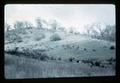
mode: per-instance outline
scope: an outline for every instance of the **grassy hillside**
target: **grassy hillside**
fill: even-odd
[[[96,76],[115,75],[115,48],[111,50],[111,46],[115,47],[115,43],[113,41],[112,43],[107,41],[95,39],[90,38],[90,37],[68,33],[60,31],[53,32],[48,30],[32,29],[28,29],[24,34],[20,34],[18,35],[22,38],[22,42],[10,42],[6,40],[5,41],[5,77],[8,78],[26,78],[53,77],[70,77],[89,76]],[[57,34],[60,38],[59,40],[55,40]],[[53,38],[53,40],[50,39]],[[55,37],[52,36],[54,35]]]

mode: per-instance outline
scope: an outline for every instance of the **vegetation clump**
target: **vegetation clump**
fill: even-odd
[[[51,41],[57,41],[61,40],[61,37],[57,34],[53,34],[50,38]]]

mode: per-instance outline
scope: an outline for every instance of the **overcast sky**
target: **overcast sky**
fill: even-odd
[[[97,22],[99,22],[107,24],[115,24],[115,6],[111,4],[79,4],[48,4],[33,4],[29,5],[23,4],[8,4],[6,5],[5,6],[5,22],[10,23],[8,24],[13,24],[16,20],[20,21],[24,21],[24,20],[32,22],[35,26],[35,20],[37,17],[41,17],[41,18],[46,20],[48,21],[52,19],[55,19],[64,26],[66,27],[70,27],[73,26],[78,28],[78,26],[80,30],[82,30],[84,25],[91,24]]]

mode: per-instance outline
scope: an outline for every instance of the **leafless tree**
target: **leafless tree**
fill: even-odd
[[[38,28],[42,29],[43,27],[42,23],[42,19],[40,17],[36,19],[36,23],[37,27]]]

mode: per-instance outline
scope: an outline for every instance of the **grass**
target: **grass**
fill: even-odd
[[[91,75],[91,76],[100,75],[104,75],[102,76],[109,75],[107,76],[111,75],[115,75],[115,70],[113,70],[109,68],[108,69],[104,68],[92,67],[91,69],[87,64],[81,63],[82,64],[78,63],[74,63],[59,61],[42,61],[30,58],[17,56],[8,54],[5,54],[5,78],[8,79],[14,79],[31,78],[46,78],[51,77],[49,78],[58,77],[81,77],[81,76],[85,77]]]
[[[40,42],[38,37],[37,41],[28,41],[26,45],[22,43],[17,43],[14,47],[14,43],[12,44],[5,44],[9,46],[10,50],[5,47],[7,49],[5,52],[5,77],[6,79],[27,78],[46,78],[51,77],[49,78],[58,77],[73,77],[100,76],[106,76],[115,75],[115,68],[110,67],[112,66],[108,66],[105,68],[99,67],[101,63],[104,65],[109,65],[107,64],[102,62],[97,59],[91,59],[93,58],[106,59],[105,61],[112,63],[116,61],[112,59],[108,59],[112,56],[115,57],[115,50],[110,50],[110,48],[111,44],[103,42],[96,40],[73,36],[74,37],[71,36],[67,38],[62,38],[62,40],[57,37],[55,36],[57,35],[51,36],[50,34],[50,38],[53,37],[53,39],[52,41],[48,41],[50,40],[48,36],[47,42],[44,42],[44,40],[40,40]],[[20,47],[24,47],[25,48],[23,51],[15,50],[16,49],[11,50],[13,46],[14,49],[16,45],[20,48]],[[87,63],[85,63],[81,61],[85,59],[86,59],[85,62]],[[92,67],[90,67],[90,64],[93,63]],[[106,45],[106,47],[104,48],[102,47]],[[46,51],[46,49],[49,49],[49,51]],[[76,61],[80,61],[80,63],[78,62]],[[47,37],[46,35],[45,39]],[[45,49],[42,48],[46,47],[45,48]],[[55,41],[57,42],[52,42]]]

